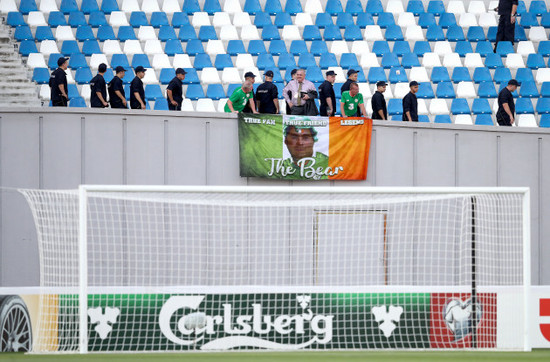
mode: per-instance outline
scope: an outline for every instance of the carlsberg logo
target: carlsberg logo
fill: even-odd
[[[161,330],[165,337],[174,343],[181,345],[192,346],[203,340],[205,336],[222,335],[218,338],[211,340],[199,347],[204,350],[221,350],[239,347],[254,347],[274,349],[300,349],[316,343],[325,344],[331,341],[333,336],[333,315],[317,315],[309,308],[310,296],[302,295],[296,297],[296,302],[301,308],[303,313],[294,315],[273,315],[265,314],[262,304],[256,303],[251,304],[253,315],[236,315],[231,303],[222,304],[223,310],[222,315],[206,315],[198,310],[205,296],[174,296],[168,299],[160,311],[159,322]],[[285,344],[272,341],[267,339],[267,333],[273,336],[273,332],[278,336],[293,334],[297,336],[314,334],[312,338],[300,344]],[[170,326],[170,321],[173,315],[180,309],[190,309],[178,321],[177,325],[178,337]],[[193,329],[189,328],[193,324]]]

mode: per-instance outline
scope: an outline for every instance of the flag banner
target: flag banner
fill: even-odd
[[[366,180],[372,129],[372,120],[365,118],[352,118],[276,115],[261,114],[261,115],[239,113],[240,176],[245,177],[258,177],[291,180]]]

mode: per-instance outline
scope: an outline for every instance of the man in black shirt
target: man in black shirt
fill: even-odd
[[[125,74],[125,69],[121,66],[117,66],[115,69],[115,76],[110,82],[108,87],[109,97],[111,108],[127,108],[127,101],[126,101],[124,88],[122,80]]]
[[[60,57],[57,62],[58,68],[52,72],[49,82],[49,85],[51,89],[51,96],[52,106],[57,107],[66,107],[68,103],[68,87],[67,83],[66,72],[68,65],[68,58],[64,57]]]
[[[496,52],[497,45],[499,41],[510,41],[514,45],[515,25],[517,13],[518,0],[499,0],[498,6],[495,10],[497,11],[499,16],[499,20],[494,51]]]
[[[176,76],[172,79],[168,85],[166,91],[169,111],[170,110],[180,111],[183,98],[183,91],[182,82],[185,78],[186,72],[183,68],[176,68]]]
[[[256,101],[256,107],[260,113],[265,114],[279,114],[278,90],[276,86],[272,83],[274,74],[271,70],[264,72],[265,82],[258,87],[256,93],[255,97]]]
[[[418,90],[419,86],[418,82],[412,80],[409,85],[410,87],[410,91],[403,99],[403,121],[418,122],[418,104],[416,94]]]
[[[298,69],[293,69],[291,72],[291,80],[295,80]],[[285,101],[286,107],[286,114],[289,115],[291,114],[291,109],[288,103],[286,102]],[[288,92],[290,98],[292,96],[292,92],[290,90]]]
[[[372,120],[387,120],[387,108],[385,99],[383,93],[385,92],[387,84],[383,80],[376,83],[377,89],[371,100],[371,103],[373,111]]]
[[[245,80],[245,82],[250,82],[253,84],[254,84],[256,75],[252,72],[246,72],[244,76]],[[244,113],[253,113],[251,108],[250,107],[249,103],[247,103],[242,111]],[[255,95],[253,89],[252,91],[253,99],[255,99]]]
[[[104,108],[108,107],[107,98],[107,93],[106,84],[104,79],[104,75],[107,68],[106,64],[101,63],[98,68],[98,74],[90,81],[91,95],[90,99],[92,108]]]
[[[144,89],[142,78],[145,76],[146,69],[142,66],[137,66],[135,69],[135,74],[136,74],[134,78],[130,84],[130,105],[131,109],[146,109],[146,105]]]
[[[512,92],[514,92],[520,84],[514,79],[511,79],[508,83],[506,87],[501,90],[498,96],[498,110],[496,115],[498,124],[501,126],[512,126],[514,122],[515,106],[513,97]]]
[[[333,87],[336,77],[335,71],[330,70],[326,72],[326,80],[319,86],[320,108],[320,116],[326,116],[330,117],[335,115],[336,100],[335,93]]]
[[[345,92],[350,90],[350,87],[352,83],[357,83],[359,70],[349,69],[347,73],[348,78],[341,88],[341,93]],[[356,117],[361,117],[360,111],[358,108]]]

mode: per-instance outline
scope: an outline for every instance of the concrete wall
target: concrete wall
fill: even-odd
[[[550,131],[544,129],[512,128],[426,124],[407,124],[399,122],[375,122],[374,127],[367,181],[317,181],[282,181],[240,178],[239,173],[237,124],[235,116],[222,114],[183,113],[77,109],[65,109],[60,112],[54,109],[33,108],[29,109],[0,109],[0,185],[4,188],[0,195],[0,222],[1,234],[0,257],[0,286],[31,286],[39,284],[38,250],[36,244],[36,233],[29,208],[21,195],[9,188],[35,188],[52,189],[75,188],[80,184],[247,185],[328,185],[335,186],[358,185],[381,186],[527,186],[531,188],[532,254],[532,281],[536,284],[550,284],[550,262],[543,256],[550,255],[550,194],[546,188],[550,181]]]

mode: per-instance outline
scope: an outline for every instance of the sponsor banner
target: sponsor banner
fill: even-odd
[[[550,348],[550,286],[533,286],[531,294],[530,317],[530,335],[531,347],[536,348]]]
[[[239,113],[240,176],[244,177],[257,177],[292,180],[313,180],[330,179],[365,180],[366,176],[372,128],[372,120],[364,118],[317,117],[278,115],[257,115]]]

